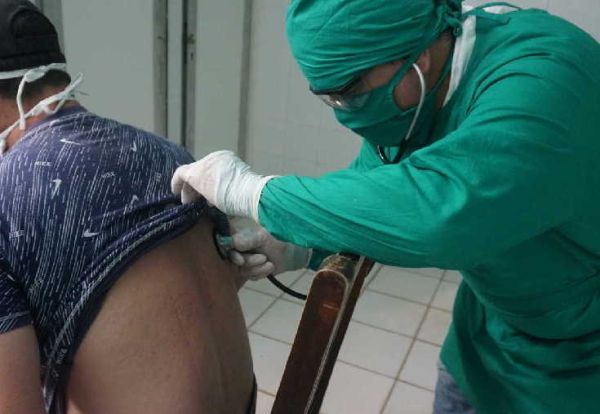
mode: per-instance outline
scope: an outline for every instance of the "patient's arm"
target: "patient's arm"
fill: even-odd
[[[67,392],[67,414],[137,414],[201,414],[245,414],[250,399],[253,382],[252,366],[246,330],[237,295],[238,276],[236,270],[218,256],[212,241],[212,229],[207,219],[193,229],[176,239],[157,248],[140,259],[128,270],[110,291],[98,316],[94,322],[76,354]]]
[[[44,414],[40,377],[40,366],[36,336],[32,327],[28,326],[0,335],[0,413],[7,414]]]

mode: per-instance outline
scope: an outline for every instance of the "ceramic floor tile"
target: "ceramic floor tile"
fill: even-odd
[[[431,300],[438,285],[439,281],[433,278],[410,273],[403,269],[385,266],[379,272],[368,289],[416,301],[427,305]]]
[[[432,303],[432,306],[445,310],[452,311],[455,297],[458,289],[459,285],[455,283],[447,282],[443,281],[440,286],[436,294]]]
[[[250,326],[276,299],[272,296],[244,288],[239,291],[239,297],[246,322],[246,326]]]
[[[426,388],[433,391],[437,380],[437,364],[439,357],[440,347],[435,346],[418,341],[416,341],[413,346],[409,355],[406,363],[402,370],[400,377],[401,380]]]
[[[258,392],[257,401],[256,414],[270,414],[274,403],[275,398],[268,394],[262,392]]]
[[[384,266],[380,264],[376,263],[373,267],[370,273],[368,274],[366,278],[363,286],[363,290],[367,288],[373,281],[377,275],[381,270]]]
[[[426,306],[406,301],[402,299],[392,297],[367,290],[359,299],[354,315],[354,320],[385,329],[410,336],[414,336],[419,325],[426,311]]]
[[[255,282],[253,281],[248,281],[244,287],[274,296],[280,296],[283,292],[275,286],[266,278]],[[292,285],[305,271],[304,269],[296,271],[287,272],[277,276],[278,280],[279,280],[286,285]]]
[[[339,355],[340,360],[374,371],[378,373],[394,377],[398,374],[399,369],[408,351],[411,341],[409,338],[378,329],[363,325],[355,322],[351,322]]]
[[[443,280],[448,282],[459,283],[462,281],[462,275],[457,271],[448,271],[444,274],[444,278]]]
[[[392,394],[382,414],[431,414],[433,409],[434,393],[401,382],[397,382]]]
[[[308,295],[313,279],[315,275],[315,272],[309,270],[304,273],[299,279],[297,279],[291,287],[296,291],[301,294]],[[300,304],[304,307],[304,301],[297,299],[289,295],[284,294],[283,298],[290,301]]]
[[[405,270],[410,272],[413,273],[421,274],[422,275],[439,279],[441,278],[444,272],[442,269],[434,268],[406,268]]]
[[[334,370],[324,402],[322,408],[323,413],[328,414],[338,414],[342,413],[347,414],[376,414],[380,412],[393,385],[394,380],[339,362],[338,362]]]
[[[451,313],[430,308],[418,335],[418,339],[434,343],[441,346],[445,338],[452,319]]]
[[[286,362],[292,346],[260,336],[249,332],[249,337],[251,346],[254,365],[254,369],[259,389],[275,395],[282,377]]]
[[[262,317],[251,326],[251,331],[271,337],[291,344],[294,340],[303,309],[300,305],[279,299]]]

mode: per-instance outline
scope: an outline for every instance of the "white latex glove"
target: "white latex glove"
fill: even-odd
[[[241,269],[242,276],[255,281],[266,277],[271,274],[276,275],[288,271],[305,268],[309,263],[312,251],[289,243],[282,242],[276,239],[262,227],[252,221],[247,219],[235,218],[230,221],[232,232],[234,249],[230,253],[230,258],[234,264],[238,265]]]
[[[182,203],[190,203],[197,200],[203,195],[210,203],[229,216],[250,217],[258,222],[258,206],[263,188],[273,176],[262,176],[252,172],[249,166],[230,151],[219,151],[210,154],[199,161],[178,168],[172,178],[171,187],[174,194],[181,195]]]

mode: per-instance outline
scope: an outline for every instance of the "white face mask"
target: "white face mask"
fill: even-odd
[[[40,79],[44,76],[51,70],[60,70],[66,72],[66,64],[51,64],[31,69],[27,69],[11,72],[0,73],[0,80],[11,79],[19,77],[23,77],[19,86],[16,100],[19,113],[19,119],[0,134],[0,155],[4,153],[6,146],[6,140],[12,131],[18,127],[24,131],[26,127],[26,120],[31,117],[36,116],[44,112],[48,115],[52,115],[59,111],[67,101],[74,97],[74,92],[81,83],[84,76],[80,73],[75,78],[63,91],[44,99],[35,105],[29,112],[25,113],[23,108],[22,95],[26,84],[34,82]],[[50,105],[57,103],[55,109],[50,109]]]

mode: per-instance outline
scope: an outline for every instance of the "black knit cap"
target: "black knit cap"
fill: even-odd
[[[0,73],[32,68],[55,63],[66,63],[66,59],[60,49],[57,32],[49,19],[42,14],[39,9],[28,0],[0,0]]]

